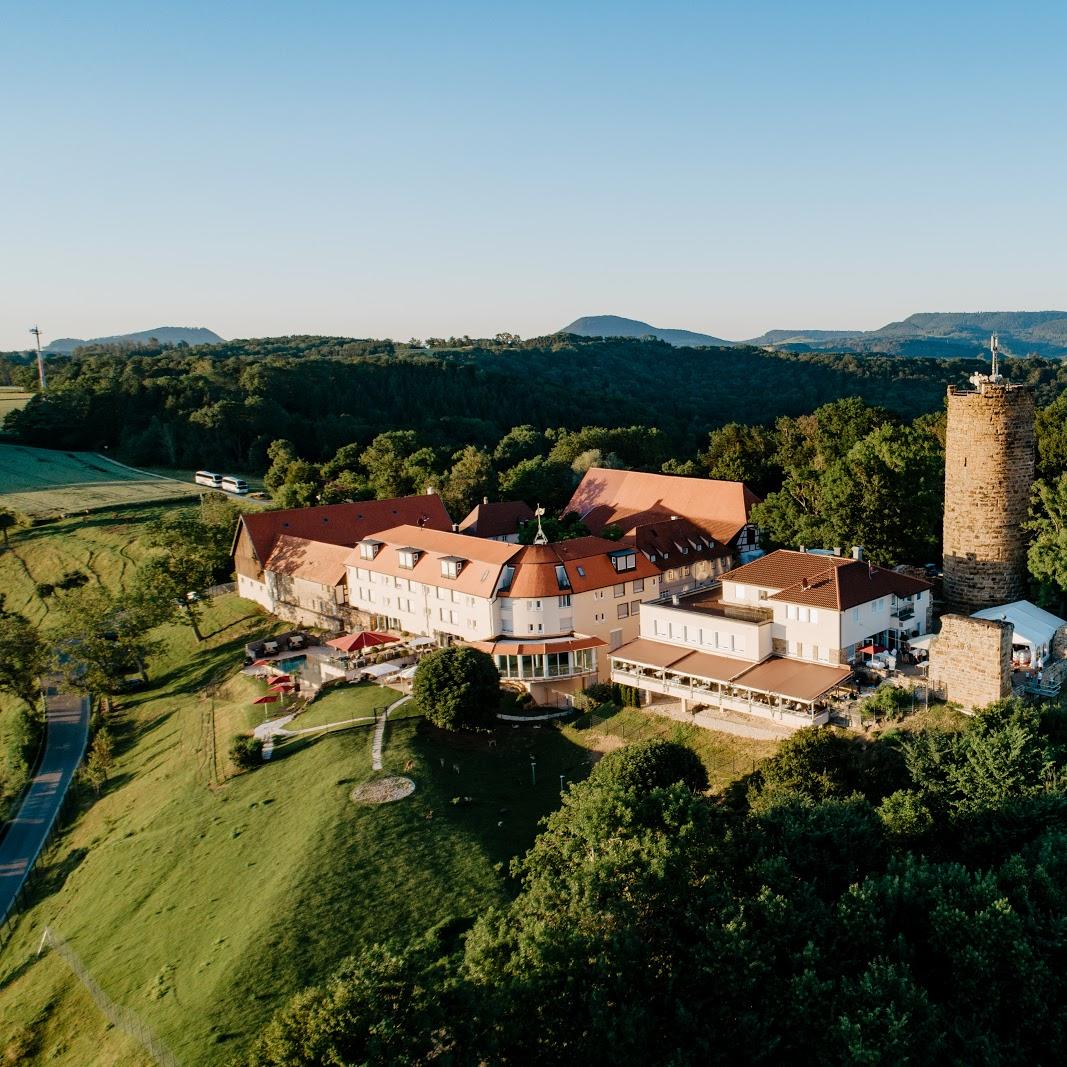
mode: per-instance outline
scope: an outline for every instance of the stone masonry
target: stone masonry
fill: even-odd
[[[942,618],[942,629],[931,647],[929,671],[930,688],[948,700],[960,704],[966,712],[1011,695],[1012,669],[1011,660],[1013,626],[1009,623],[950,614]]]
[[[1026,597],[1026,538],[1023,525],[1027,518],[1035,464],[1035,399],[1032,387],[980,380],[974,389],[948,388],[944,533],[944,595],[951,609],[969,612]]]

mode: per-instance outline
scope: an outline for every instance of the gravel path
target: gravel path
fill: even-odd
[[[382,770],[382,752],[386,722],[389,714],[398,707],[411,699],[411,695],[406,695],[393,702],[386,710],[376,726],[372,747],[372,770]]]

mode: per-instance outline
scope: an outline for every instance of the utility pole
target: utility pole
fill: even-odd
[[[41,348],[39,327],[36,325],[28,331],[35,336],[36,344],[36,354],[40,388],[41,392],[44,393],[46,389],[46,379],[43,356]]]

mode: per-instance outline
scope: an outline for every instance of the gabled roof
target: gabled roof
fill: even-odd
[[[452,588],[460,592],[482,597],[492,597],[503,565],[520,550],[521,546],[442,530],[403,525],[375,532],[373,539],[383,545],[372,560],[363,559],[357,549],[349,551],[346,560],[348,566],[408,579],[431,585]],[[440,564],[443,559],[465,561],[455,579],[442,576]],[[399,552],[403,549],[414,549],[419,553],[413,568],[400,567]]]
[[[686,518],[662,519],[637,526],[624,540],[633,544],[662,569],[683,567],[696,561],[722,558],[730,555],[730,551],[726,544],[717,540],[708,532]]]
[[[247,534],[256,558],[262,563],[268,559],[278,538],[283,535],[305,538],[328,544],[353,546],[361,539],[380,530],[406,523],[441,530],[451,530],[451,521],[440,497],[436,494],[422,494],[413,496],[293,509],[259,511],[241,515],[235,536],[234,546],[243,531]]]
[[[501,597],[544,597],[604,588],[625,582],[655,576],[660,571],[632,546],[598,537],[588,536],[550,544],[522,546],[508,563],[515,569],[509,586],[500,592]],[[633,553],[635,568],[617,572],[611,560],[619,553]],[[557,567],[561,568],[568,581],[561,583]]]
[[[346,572],[345,561],[350,552],[349,548],[282,534],[278,539],[264,567],[266,571],[330,586],[336,585],[344,579]]]
[[[914,595],[932,587],[928,582],[863,561],[840,557],[780,549],[725,573],[721,580],[756,586],[775,591],[767,600],[840,610],[845,610],[891,594],[902,597]]]
[[[1062,619],[1028,601],[1019,601],[992,607],[976,612],[971,618],[1010,622],[1014,628],[1014,633],[1032,646],[1051,644],[1054,634],[1067,623]]]
[[[593,530],[598,531],[613,523],[621,524],[625,533],[632,533],[639,526],[669,518],[673,515],[684,517],[707,532],[718,542],[729,544],[748,523],[751,509],[761,499],[742,483],[604,468],[589,468],[564,511],[576,513]]]
[[[533,509],[523,501],[505,501],[491,502],[484,500],[471,510],[459,525],[459,533],[486,538],[492,538],[515,535],[518,531],[519,524],[534,519]]]

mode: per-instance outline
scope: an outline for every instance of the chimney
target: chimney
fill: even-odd
[[[802,544],[802,545],[799,546],[799,552],[804,553],[806,553],[806,546]]]
[[[680,516],[676,515],[672,514],[670,517],[671,521],[678,521],[679,517]]]
[[[486,506],[489,502],[489,501],[487,496],[483,496],[482,504]]]
[[[457,533],[459,532],[459,524],[456,522],[452,522],[452,532]]]
[[[833,553],[835,557],[841,557],[841,546],[834,546]]]
[[[807,576],[802,579],[802,589],[807,590],[809,587],[809,580]]]
[[[426,495],[436,495],[436,488],[432,485],[427,485],[426,490]]]
[[[852,546],[852,559],[858,561],[863,559],[863,552],[864,554],[863,546],[857,545]]]

